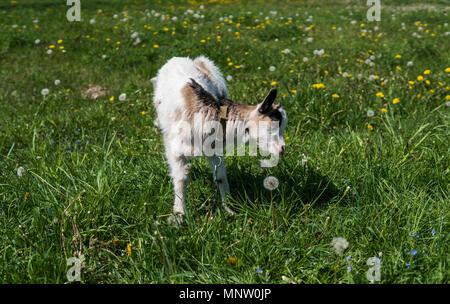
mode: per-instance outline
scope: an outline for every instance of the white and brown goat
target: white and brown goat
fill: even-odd
[[[217,124],[205,129],[206,122],[219,122],[221,117],[226,119],[225,135],[227,140],[227,154],[228,152],[228,137],[239,146],[252,142],[258,142],[258,147],[271,155],[277,156],[284,152],[285,148],[283,133],[287,120],[286,111],[279,105],[273,105],[277,92],[276,88],[271,90],[263,102],[256,105],[239,104],[228,99],[227,86],[220,71],[211,60],[204,56],[200,56],[193,60],[189,58],[179,57],[172,58],[159,70],[157,76],[152,81],[154,88],[154,104],[157,114],[157,118],[155,122],[162,132],[165,148],[165,155],[170,168],[170,175],[173,182],[175,197],[172,220],[180,222],[185,211],[185,191],[189,172],[188,159],[192,156],[206,155],[201,151],[203,144],[196,148],[193,138],[198,138],[202,140],[214,133],[215,139],[224,140],[221,125]],[[210,153],[207,157],[212,168],[218,185],[223,205],[229,213],[234,213],[226,203],[229,186],[224,163],[219,155]],[[242,135],[235,137],[236,130],[243,130]],[[260,139],[267,138],[266,142]]]

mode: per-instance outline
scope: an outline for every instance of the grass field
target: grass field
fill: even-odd
[[[0,2],[0,282],[5,283],[66,283],[67,258],[83,256],[81,283],[367,283],[368,258],[378,258],[382,283],[448,283],[450,277],[449,190],[450,30],[448,1],[427,1],[427,6],[413,1],[382,1],[381,22],[368,22],[366,1],[109,1],[81,0],[81,22],[67,22],[65,1],[21,0]],[[262,169],[253,157],[230,157],[226,162],[236,216],[230,216],[220,207],[206,159],[194,160],[187,192],[187,214],[184,225],[177,230],[166,222],[173,205],[173,190],[164,159],[162,140],[154,124],[155,112],[151,103],[153,91],[150,80],[164,63],[173,56],[197,56],[203,54],[212,58],[228,79],[230,99],[256,105],[272,87],[279,87],[279,100],[290,118],[285,133],[287,151],[276,168]],[[344,237],[350,244],[341,256],[330,245],[334,237]],[[263,179],[270,175],[277,177],[281,185],[271,193],[263,187]],[[102,87],[106,94],[94,100],[83,94],[89,86]]]

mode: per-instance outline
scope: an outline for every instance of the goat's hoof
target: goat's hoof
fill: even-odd
[[[183,214],[178,213],[178,214],[171,215],[168,219],[168,223],[176,228],[179,228],[183,223]]]
[[[236,212],[232,210],[228,204],[224,203],[222,205],[225,210],[226,210],[228,214],[232,215],[236,215]]]

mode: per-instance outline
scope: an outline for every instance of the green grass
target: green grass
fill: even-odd
[[[366,260],[381,255],[381,283],[449,283],[449,108],[449,74],[448,11],[442,1],[435,1],[436,9],[403,10],[415,2],[395,1],[383,8],[380,22],[367,22],[365,1],[328,1],[288,1],[283,5],[276,1],[231,1],[205,2],[204,19],[196,19],[187,9],[199,10],[197,3],[182,1],[82,1],[82,21],[70,23],[64,18],[68,7],[56,1],[18,0],[16,4],[6,0],[0,6],[0,281],[4,283],[66,283],[66,257],[84,255],[81,283],[266,283],[283,283],[282,274],[298,283],[368,283]],[[195,160],[187,190],[187,214],[184,225],[176,230],[166,222],[173,205],[173,191],[164,158],[161,137],[153,125],[152,88],[150,80],[167,60],[174,56],[210,56],[231,80],[227,83],[231,99],[252,105],[260,101],[273,84],[279,88],[279,99],[288,113],[287,152],[277,167],[263,170],[252,157],[231,157],[226,160],[236,216],[229,216],[219,206],[209,166],[204,159]],[[109,94],[93,101],[80,93],[91,84],[108,88]],[[333,237],[345,237],[350,244],[344,255],[337,255],[330,244]],[[281,185],[271,194],[261,186],[267,175],[277,176]],[[179,18],[175,21],[153,16],[151,10]],[[142,42],[135,46],[130,36],[136,30]],[[325,49],[325,57],[312,55],[315,50]],[[363,63],[373,54],[375,66]],[[19,166],[26,169],[21,178],[16,174]],[[120,93],[127,93],[127,101],[118,101]],[[319,82],[326,86],[320,90],[311,86]],[[49,88],[50,94],[42,97],[42,88]],[[50,56],[46,53],[50,45],[56,46]],[[80,234],[74,239],[74,223]],[[126,246],[131,243],[130,257]],[[272,222],[272,200],[275,217]]]

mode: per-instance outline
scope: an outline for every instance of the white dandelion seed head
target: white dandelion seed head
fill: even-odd
[[[34,43],[37,45],[38,43],[39,45],[41,41],[39,40],[41,39],[36,39]]]
[[[227,81],[230,81],[234,78],[230,75],[228,75],[226,78]]]
[[[368,110],[367,113],[368,118],[369,117],[373,117],[375,113],[374,112],[373,110]]]
[[[46,53],[49,55],[50,55],[54,52],[50,49],[48,49]]]
[[[22,177],[24,172],[25,172],[25,170],[22,166],[17,169],[17,173],[18,177]]]
[[[56,79],[54,82],[55,85],[58,85],[62,82],[58,79]]]
[[[276,68],[274,66],[270,66],[269,69],[269,71],[273,72],[273,70],[274,72]]]
[[[341,237],[336,237],[332,239],[331,244],[337,254],[341,255],[347,249],[349,245],[349,243],[345,238]]]
[[[41,94],[44,96],[48,95],[49,93],[49,89],[47,88],[45,88],[41,90]]]
[[[127,94],[123,93],[119,95],[119,100],[121,101],[125,101],[126,99],[126,95]]]
[[[447,101],[446,104],[447,107],[450,107],[450,101]]]
[[[311,37],[309,37],[305,40],[310,43],[313,41],[313,38]]]
[[[106,59],[107,57],[107,55],[103,54],[102,57],[102,59]]]
[[[307,57],[303,57],[302,61],[303,59],[303,62],[307,62],[309,59]]]
[[[414,65],[413,61],[408,61],[407,64],[408,67],[412,67]]]
[[[91,18],[89,22],[91,23],[89,24],[93,24],[97,21],[93,18],[92,19]]]
[[[139,33],[137,32],[133,32],[131,36],[132,39],[134,39],[138,37]]]
[[[285,49],[283,50],[285,54],[289,54],[290,53],[290,49]]]
[[[275,190],[279,185],[279,182],[277,178],[273,176],[269,176],[265,178],[263,182],[264,187],[268,190],[271,191]]]
[[[304,166],[306,166],[308,163],[308,159],[304,158],[301,160],[301,165]]]

